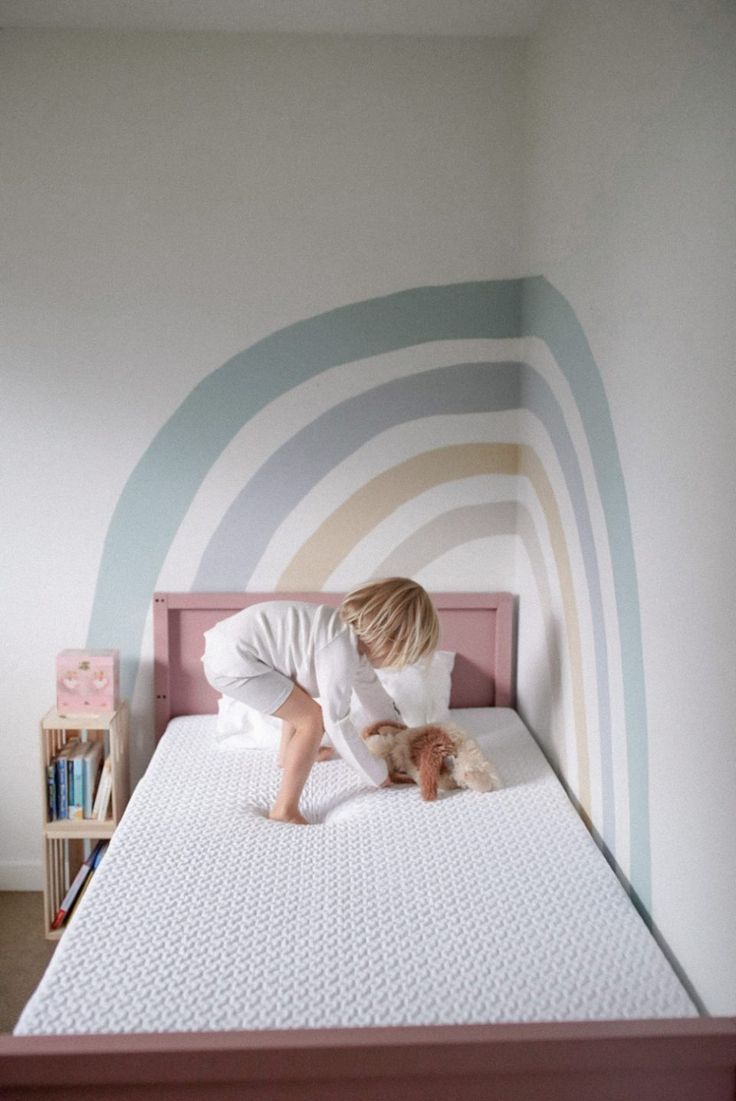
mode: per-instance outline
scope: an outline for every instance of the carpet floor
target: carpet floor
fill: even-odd
[[[12,1031],[22,1010],[38,984],[56,946],[56,942],[46,940],[44,935],[43,894],[39,892],[0,892],[0,1032],[8,1033]]]

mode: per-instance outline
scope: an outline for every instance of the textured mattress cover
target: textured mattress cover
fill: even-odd
[[[277,824],[265,818],[279,785],[275,754],[216,741],[213,716],[188,717],[172,721],[47,972],[16,1026],[16,1034],[258,1029],[696,1016],[697,1011],[582,823],[530,734],[512,709],[456,711],[453,718],[475,736],[496,765],[504,788],[495,793],[451,792],[425,804],[414,785],[371,790],[340,760],[316,763],[305,787],[301,808],[313,827]]]

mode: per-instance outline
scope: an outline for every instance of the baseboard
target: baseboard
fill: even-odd
[[[0,891],[43,891],[43,867],[41,862],[7,861],[0,861]]]

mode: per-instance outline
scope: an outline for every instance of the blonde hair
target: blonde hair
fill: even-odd
[[[340,605],[340,613],[344,622],[350,626],[372,655],[380,657],[387,666],[401,668],[427,657],[436,649],[439,639],[439,623],[436,611],[428,595],[421,585],[407,578],[395,577],[364,584],[347,594]]]

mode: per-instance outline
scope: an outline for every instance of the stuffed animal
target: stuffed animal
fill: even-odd
[[[370,751],[376,756],[386,759],[391,780],[395,783],[417,783],[420,787],[422,798],[427,801],[435,800],[438,789],[447,790],[463,787],[479,791],[492,791],[500,784],[491,764],[483,755],[478,745],[467,733],[452,724],[432,724],[410,728],[401,723],[385,721],[372,724],[363,730],[362,735]]]

